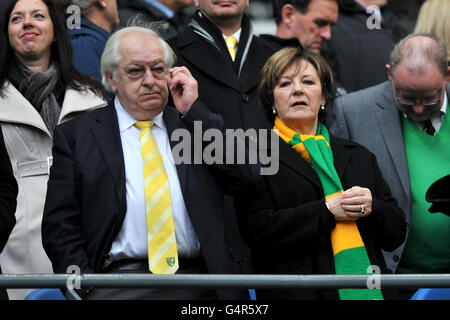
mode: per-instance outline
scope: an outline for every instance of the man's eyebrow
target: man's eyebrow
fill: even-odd
[[[128,66],[131,65],[139,65],[141,66],[147,64],[141,61],[131,60],[133,61],[131,61],[127,64]],[[165,64],[164,61],[165,60],[159,59],[157,60],[156,60],[152,62],[150,62],[150,66],[152,66],[162,63],[160,64]]]
[[[318,18],[314,20],[315,23],[323,25],[328,25],[328,24],[332,26],[335,25],[335,22],[321,18]]]

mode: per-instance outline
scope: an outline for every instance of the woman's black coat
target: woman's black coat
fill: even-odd
[[[310,165],[286,143],[279,138],[279,169],[277,174],[265,176],[264,182],[248,192],[237,201],[239,223],[242,235],[252,252],[254,270],[255,274],[335,274],[335,269],[330,237],[331,232],[335,226],[334,216],[325,205],[323,189],[318,176]],[[371,215],[357,220],[357,225],[366,247],[371,263],[380,267],[382,273],[389,271],[386,267],[381,249],[390,251],[398,247],[405,240],[406,226],[404,215],[391,195],[390,190],[380,172],[374,155],[361,145],[331,136],[331,144],[336,169],[345,190],[354,186],[369,188],[373,198]],[[257,290],[257,299],[338,299],[337,289],[313,290],[305,288],[294,289]]]

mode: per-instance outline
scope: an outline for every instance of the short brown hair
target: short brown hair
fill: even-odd
[[[263,108],[270,123],[274,124],[275,116],[273,113],[274,101],[274,90],[284,72],[293,65],[300,64],[301,61],[305,61],[311,64],[315,69],[321,82],[322,94],[325,99],[325,104],[330,103],[333,97],[333,81],[331,69],[323,57],[311,51],[301,49],[293,47],[289,47],[280,50],[271,56],[266,62],[260,73],[260,80],[258,92],[260,104]],[[325,110],[319,110],[319,121],[324,122],[326,117],[326,113]]]

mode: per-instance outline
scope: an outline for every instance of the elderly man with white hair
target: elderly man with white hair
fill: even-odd
[[[70,26],[68,33],[70,37],[73,49],[73,62],[76,68],[82,73],[91,76],[101,83],[100,59],[109,36],[111,32],[119,23],[119,15],[117,5],[117,0],[69,0],[70,4],[78,7],[79,11],[68,10],[71,12],[81,13],[80,25]]]
[[[192,130],[195,121],[202,121],[203,128],[215,128],[224,130],[221,117],[210,113],[198,98],[197,82],[185,67],[172,67],[175,57],[169,46],[150,29],[138,27],[127,27],[113,34],[107,43],[102,58],[103,83],[116,94],[115,99],[108,107],[102,108],[61,126],[55,130],[53,154],[54,158],[44,212],[42,232],[44,247],[57,273],[64,273],[70,265],[79,266],[81,273],[151,273],[155,274],[204,273],[227,274],[242,273],[233,255],[233,248],[227,241],[223,202],[223,193],[236,194],[258,181],[258,166],[236,165],[203,165],[188,163],[176,164],[172,154],[173,142],[169,139],[175,129]],[[249,295],[247,290],[195,288],[168,289],[164,288],[122,289],[82,289],[77,292],[87,299],[244,299]],[[175,108],[167,106],[170,89]]]

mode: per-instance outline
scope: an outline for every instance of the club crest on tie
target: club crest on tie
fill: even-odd
[[[175,257],[166,257],[166,261],[167,263],[170,267],[174,266],[175,262],[176,262]]]

